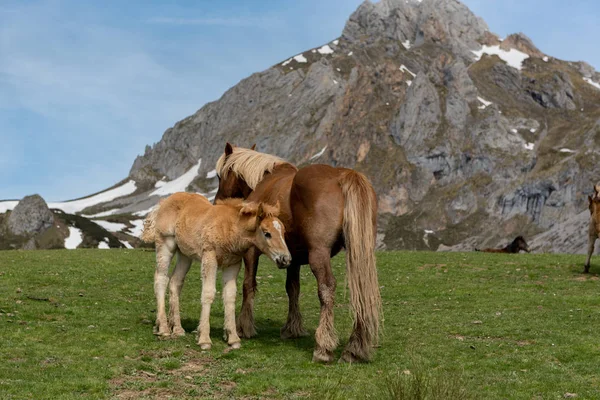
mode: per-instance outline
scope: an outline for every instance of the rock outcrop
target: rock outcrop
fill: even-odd
[[[52,226],[54,220],[54,216],[43,198],[39,195],[35,194],[23,198],[12,211],[7,220],[7,225],[10,232],[15,235],[26,236],[32,236],[40,233]]]

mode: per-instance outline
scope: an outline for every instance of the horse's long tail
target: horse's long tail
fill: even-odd
[[[156,219],[160,208],[160,204],[159,202],[146,217],[144,221],[144,225],[143,230],[141,236],[141,240],[147,243],[155,243],[155,237],[156,233],[155,226]]]
[[[344,198],[343,232],[345,240],[347,277],[351,304],[355,313],[353,339],[355,345],[353,351],[363,359],[368,360],[371,354],[373,345],[378,340],[382,307],[375,260],[377,201],[375,193],[371,184],[363,174],[351,170],[343,173],[339,181]]]

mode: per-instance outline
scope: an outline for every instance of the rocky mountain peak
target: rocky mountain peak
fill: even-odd
[[[542,58],[544,55],[533,43],[531,39],[522,33],[518,33],[514,34],[511,34],[500,43],[500,49],[507,51],[511,49],[515,49],[524,53],[532,57]]]
[[[371,44],[382,38],[399,41],[406,43],[405,47],[422,45],[426,43],[433,43],[449,47],[454,52],[472,61],[470,50],[478,49],[483,38],[488,30],[487,24],[480,18],[476,16],[463,4],[456,0],[382,0],[376,4],[366,1],[352,14],[343,31],[342,37],[354,43],[362,43]]]

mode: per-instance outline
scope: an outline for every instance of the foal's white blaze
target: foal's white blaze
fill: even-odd
[[[279,221],[274,220],[276,221],[273,221],[273,225],[278,232],[280,236],[282,241],[285,242],[285,241],[283,237],[282,231],[282,227]]]

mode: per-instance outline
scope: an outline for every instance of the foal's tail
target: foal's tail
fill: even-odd
[[[160,204],[159,202],[146,217],[144,221],[144,225],[143,230],[141,236],[141,240],[147,243],[155,243],[155,224],[157,215],[160,208]]]
[[[375,255],[376,233],[377,200],[373,187],[363,174],[351,170],[343,173],[339,181],[344,198],[343,232],[345,240],[347,277],[351,303],[355,313],[353,340],[356,346],[352,351],[362,359],[369,360],[374,343],[378,341],[382,306],[377,275]]]

